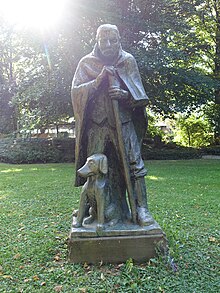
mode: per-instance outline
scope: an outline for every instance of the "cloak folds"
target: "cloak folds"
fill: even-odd
[[[87,150],[86,141],[84,140],[85,124],[88,115],[87,108],[89,101],[94,98],[98,93],[95,80],[101,72],[104,65],[105,65],[99,56],[97,47],[96,46],[92,52],[81,59],[79,63],[73,78],[71,94],[75,120],[76,134],[76,144],[75,151],[76,171],[85,163],[87,156]],[[132,118],[139,141],[141,142],[145,133],[147,125],[145,107],[148,102],[148,98],[144,90],[137,64],[133,56],[125,51],[120,50],[119,58],[113,65],[119,77],[123,81],[130,93],[132,98],[132,105],[133,109]],[[83,184],[77,174],[76,179],[75,186],[79,186]]]

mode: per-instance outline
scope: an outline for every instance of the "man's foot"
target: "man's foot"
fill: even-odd
[[[137,216],[139,225],[144,226],[148,226],[154,223],[154,220],[152,216],[149,211],[145,208],[144,207],[141,207],[137,208],[137,214],[138,214]]]
[[[109,227],[112,227],[116,225],[119,221],[118,219],[112,219],[108,224]]]
[[[102,224],[97,224],[96,231],[97,232],[102,232],[105,228],[106,227]]]

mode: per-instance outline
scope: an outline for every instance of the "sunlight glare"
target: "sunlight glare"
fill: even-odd
[[[147,176],[147,179],[158,181],[158,180],[162,180],[162,177],[151,176]]]
[[[19,172],[23,171],[23,169],[13,168],[12,169],[8,169],[0,171],[0,173],[8,173],[15,172]]]
[[[13,25],[22,27],[33,28],[42,30],[43,29],[47,29],[53,26],[61,20],[66,0],[0,0],[0,13],[7,22]]]

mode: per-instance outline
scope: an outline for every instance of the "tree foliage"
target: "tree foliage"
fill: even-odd
[[[4,133],[13,132],[15,125],[15,120],[14,122],[15,116],[14,109],[11,103],[11,99],[15,93],[16,83],[15,85],[14,74],[13,61],[17,54],[16,45],[14,44],[13,35],[11,29],[5,26],[4,23],[0,22],[0,32],[1,30],[0,37],[0,133]]]
[[[14,130],[38,128],[67,119],[73,115],[70,97],[71,80],[79,60],[82,56],[91,51],[93,46],[97,27],[103,23],[113,23],[118,26],[122,37],[123,48],[133,54],[137,60],[145,87],[150,99],[150,106],[153,111],[168,115],[178,112],[191,111],[217,97],[220,88],[219,67],[220,44],[219,5],[218,0],[189,0],[185,1],[169,0],[101,0],[68,0],[62,24],[51,31],[41,33],[26,30],[22,32],[13,27],[6,26],[2,21],[0,25],[0,48],[1,52],[0,77],[1,132],[10,132]]]
[[[217,106],[214,102],[207,104],[204,108],[204,116],[208,121],[213,130],[214,134],[214,143],[216,144],[220,144],[220,106],[218,103]]]
[[[180,115],[177,120],[177,131],[175,141],[180,144],[184,146],[193,147],[201,147],[209,145],[213,142],[213,134],[212,129],[209,124],[207,119],[206,119],[202,116],[197,116],[193,114],[189,116],[184,115]]]

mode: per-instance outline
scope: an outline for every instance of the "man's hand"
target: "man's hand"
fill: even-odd
[[[122,89],[118,87],[110,87],[108,92],[110,97],[112,98],[110,99],[115,99],[119,100],[128,98],[128,91]]]
[[[114,75],[114,72],[115,70],[113,66],[104,66],[102,69],[101,73],[97,76],[96,81],[96,86],[98,87],[101,83],[103,80],[104,78],[105,80],[106,76],[110,74],[110,75]]]

